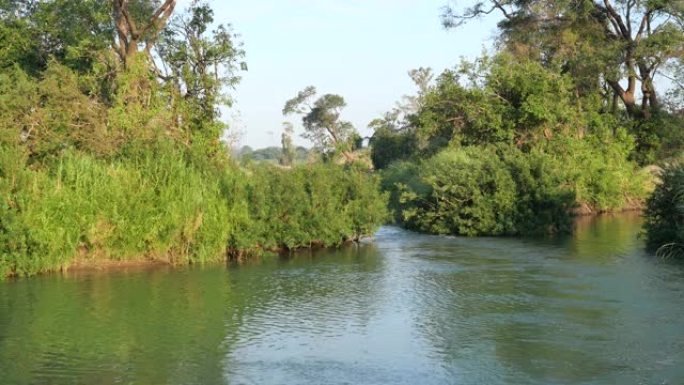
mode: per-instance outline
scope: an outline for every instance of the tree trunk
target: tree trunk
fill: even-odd
[[[624,90],[617,80],[607,80],[607,82],[611,87],[622,102],[629,116],[635,118],[639,118],[642,116],[642,112],[637,105],[636,100],[634,89],[630,90],[631,89]]]

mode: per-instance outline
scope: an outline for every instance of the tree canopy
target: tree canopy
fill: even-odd
[[[325,94],[321,96],[311,104],[310,100],[317,94],[315,87],[310,86],[302,90],[293,98],[287,101],[282,111],[284,115],[297,114],[302,115],[302,122],[305,129],[304,137],[312,141],[315,147],[329,155],[339,153],[343,155],[348,162],[354,159],[351,153],[354,145],[353,141],[358,135],[350,122],[341,119],[341,111],[347,104],[342,96],[334,94]]]
[[[485,15],[496,13],[503,17],[498,24],[501,32],[501,44],[508,50],[547,63],[558,62],[575,78],[578,92],[585,93],[604,88],[605,103],[620,101],[627,113],[634,118],[648,118],[661,106],[654,80],[658,71],[667,71],[667,64],[684,53],[684,2],[667,0],[572,0],[550,1],[524,0],[489,0],[479,1],[469,8],[459,10],[452,6],[447,6],[443,15],[444,25],[451,28]]]

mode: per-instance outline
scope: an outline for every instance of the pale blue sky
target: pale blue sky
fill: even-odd
[[[224,119],[230,121],[233,129],[241,131],[239,144],[257,148],[279,144],[283,119],[281,109],[286,100],[308,85],[315,85],[321,93],[338,93],[346,99],[348,105],[343,116],[349,120],[365,135],[368,122],[389,110],[402,95],[414,93],[414,88],[406,72],[420,66],[431,67],[437,72],[455,65],[462,56],[473,58],[482,52],[483,47],[491,46],[495,32],[495,20],[475,21],[456,30],[447,31],[440,25],[440,13],[447,0],[219,0],[211,1],[218,22],[232,24],[244,43],[249,69],[233,94],[236,100],[234,111],[225,113]],[[308,144],[304,139],[298,138],[297,143]],[[297,123],[299,119],[289,118]]]

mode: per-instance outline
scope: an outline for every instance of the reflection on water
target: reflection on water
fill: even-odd
[[[0,384],[505,384],[682,384],[684,375],[684,265],[657,261],[641,252],[639,216],[582,218],[573,237],[558,239],[457,238],[420,235],[387,226],[370,243],[341,250],[306,253],[292,257],[270,257],[241,266],[172,269],[46,276],[0,283]]]

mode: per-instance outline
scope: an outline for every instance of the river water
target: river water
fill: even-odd
[[[680,263],[658,260],[646,254],[638,237],[641,221],[637,216],[586,218],[577,223],[576,236],[560,239],[465,238],[419,235],[391,227],[384,227],[371,242],[341,250],[303,253],[293,257],[267,257],[238,266],[218,266],[175,269],[159,267],[132,271],[82,272],[0,282],[0,384],[458,384],[684,384],[684,266]]]

